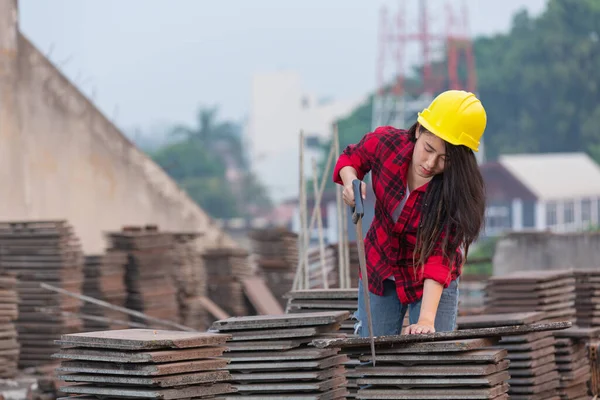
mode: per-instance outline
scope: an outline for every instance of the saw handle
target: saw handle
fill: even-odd
[[[362,183],[358,178],[352,181],[355,204],[352,210],[353,213],[352,218],[353,224],[357,224],[360,219],[364,216],[364,207],[361,188]]]

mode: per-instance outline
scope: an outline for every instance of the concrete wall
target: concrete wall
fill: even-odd
[[[2,0],[0,6],[0,220],[47,219],[66,219],[73,224],[86,252],[98,252],[105,248],[104,231],[119,230],[125,224],[156,224],[163,230],[205,231],[206,243],[214,244],[218,240],[225,244],[235,245],[233,241],[214,225],[210,218],[188,197],[164,171],[139,150],[74,87],[18,30],[16,14],[16,0]]]
[[[516,271],[573,268],[577,269],[594,268],[600,269],[600,233],[588,233],[556,234],[545,232],[521,232],[519,233],[510,233],[498,241],[493,261],[494,275],[503,275]]]

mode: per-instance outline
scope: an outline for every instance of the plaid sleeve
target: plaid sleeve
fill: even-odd
[[[444,286],[444,288],[448,287],[454,275],[456,275],[456,262],[461,263],[462,257],[461,258],[460,248],[456,249],[455,262],[452,266],[448,257],[445,257],[442,249],[443,233],[442,236],[436,244],[432,255],[428,258],[423,267],[423,279],[432,279]]]
[[[423,279],[430,279],[434,280],[439,283],[445,288],[450,284],[451,280],[451,267],[449,264],[449,260],[441,255],[434,254],[428,258],[423,268]]]
[[[380,141],[380,137],[385,131],[381,128],[377,128],[375,131],[368,133],[356,144],[351,144],[346,147],[338,159],[334,168],[333,175],[334,182],[343,186],[343,183],[339,174],[340,170],[347,166],[353,167],[357,172],[357,176],[359,180],[363,180],[364,176],[371,170],[372,162],[375,158],[376,151]]]

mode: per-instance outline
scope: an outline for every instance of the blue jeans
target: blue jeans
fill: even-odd
[[[405,305],[401,303],[397,295],[395,282],[391,280],[385,280],[383,297],[369,292],[372,315],[373,331],[374,336],[397,335],[401,334],[405,315],[408,309],[410,325],[417,323],[420,314],[421,300],[411,304]],[[455,331],[459,292],[458,279],[451,282],[449,286],[443,290],[436,315],[434,324],[436,332]],[[364,300],[362,285],[362,280],[359,280],[358,309],[354,316],[358,320],[355,326],[355,334],[361,337],[369,337],[368,322]]]

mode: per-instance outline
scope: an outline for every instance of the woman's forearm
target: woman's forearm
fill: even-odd
[[[339,173],[340,177],[343,182],[344,186],[347,186],[351,184],[353,180],[357,179],[357,173],[356,169],[350,166],[345,166],[347,167],[342,168]]]
[[[432,279],[425,279],[424,284],[424,290],[421,305],[419,320],[418,324],[425,324],[433,326],[434,324],[437,311],[443,289],[443,285]]]

